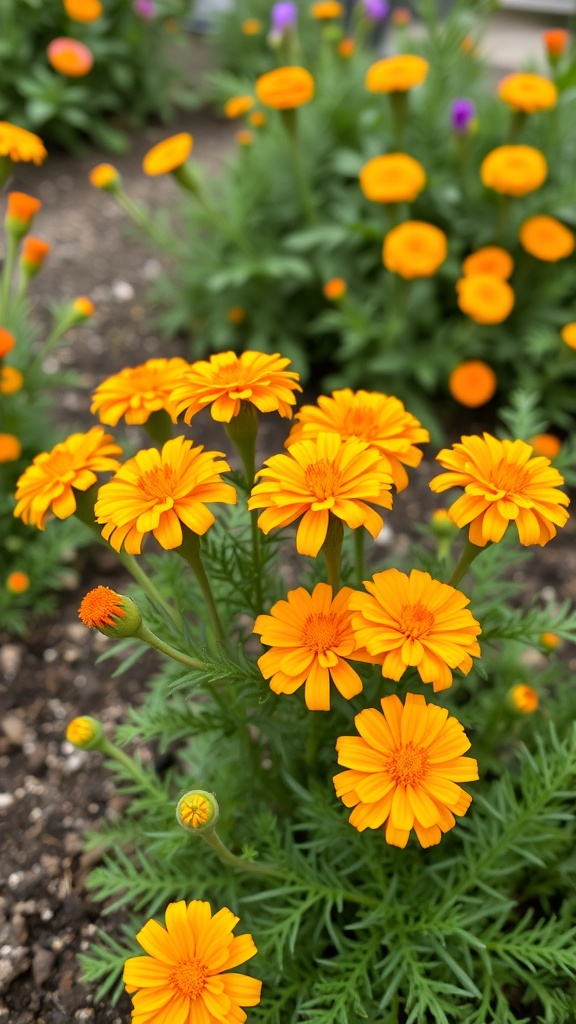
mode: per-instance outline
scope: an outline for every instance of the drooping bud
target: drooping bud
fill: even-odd
[[[66,739],[72,744],[80,749],[89,750],[99,749],[105,737],[103,728],[100,722],[96,719],[90,716],[82,716],[74,719],[69,723],[66,729]]]
[[[215,827],[219,816],[219,806],[214,794],[201,790],[192,790],[183,795],[179,801],[176,810],[176,817],[179,825],[189,831],[197,834]]]
[[[138,633],[142,624],[142,618],[139,608],[130,597],[119,594],[110,588],[103,586],[99,586],[87,593],[81,603],[79,610],[79,617],[86,627],[97,629],[106,636],[114,638],[120,638],[131,637]]]

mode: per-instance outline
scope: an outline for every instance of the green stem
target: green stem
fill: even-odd
[[[117,553],[120,561],[155,606],[166,614],[179,631],[182,627],[182,621],[179,612],[170,605],[166,601],[153,582],[138,562],[134,556],[122,551]]]
[[[114,761],[126,769],[128,773],[135,782],[143,787],[157,799],[165,800],[165,794],[161,788],[155,784],[148,774],[135,760],[114,744],[104,738],[100,742],[97,749],[102,752],[104,756]]]
[[[135,223],[144,230],[155,243],[159,245],[175,257],[184,256],[184,249],[179,245],[174,244],[174,241],[163,232],[158,229],[149,216],[147,210],[135,202],[122,190],[118,189],[114,194],[119,204]]]
[[[9,312],[10,296],[14,264],[15,259],[18,247],[19,241],[12,232],[8,231],[6,253],[2,277],[2,318],[5,323]]]
[[[510,209],[510,197],[501,193],[499,200],[497,232],[497,239],[501,244],[505,243],[506,234]]]
[[[183,543],[176,550],[190,565],[194,572],[203,595],[211,622],[218,642],[224,649],[228,649],[228,642],[212,592],[211,586],[200,555],[200,538],[188,528],[184,526],[183,535]]]
[[[360,526],[354,530],[355,562],[356,583],[358,587],[362,587],[365,573],[365,534],[364,527]]]
[[[222,861],[230,866],[253,874],[268,875],[280,875],[279,870],[273,866],[248,862],[233,854],[225,845],[217,834],[215,829],[206,829],[198,834],[212,849]]]
[[[252,403],[242,401],[240,413],[225,425],[226,433],[238,451],[244,470],[248,495],[253,487],[255,476],[255,464],[256,442],[259,424],[257,410]],[[256,582],[255,595],[257,609],[260,610],[263,599],[261,573],[261,535],[257,525],[258,511],[253,509],[250,514],[251,520],[251,543]]]
[[[183,188],[192,194],[202,207],[214,226],[222,233],[229,238],[250,257],[256,257],[258,253],[246,236],[227,221],[206,197],[199,178],[190,164],[185,164],[173,171],[173,176]]]
[[[189,667],[202,670],[206,668],[205,664],[196,659],[192,658],[163,641],[155,634],[143,623],[142,623],[134,636],[146,643],[161,653]]]
[[[55,326],[51,332],[40,350],[31,362],[29,373],[31,374],[39,369],[41,365],[49,354],[56,346],[71,325],[70,320],[64,320]]]
[[[343,537],[343,524],[341,520],[330,512],[327,534],[321,549],[323,551],[326,562],[327,569],[328,581],[332,588],[334,597],[339,590],[340,582],[340,562]]]
[[[317,218],[315,205],[302,159],[302,154],[298,136],[296,109],[281,110],[282,118],[289,142],[296,183],[300,196],[303,212],[308,222],[312,224],[316,222]]]
[[[459,560],[448,582],[448,586],[456,587],[466,572],[473,561],[485,548],[477,546],[467,539]]]
[[[408,113],[408,93],[405,91],[396,91],[389,93],[393,119],[393,129],[394,141],[399,151],[402,151],[404,146],[404,136]]]

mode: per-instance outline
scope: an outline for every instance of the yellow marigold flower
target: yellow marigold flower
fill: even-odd
[[[6,588],[10,593],[17,594],[24,593],[29,588],[30,580],[26,573],[19,571],[15,571],[10,573],[6,581]]]
[[[336,433],[344,440],[351,438],[364,442],[377,449],[386,462],[386,467],[398,491],[403,490],[408,484],[408,476],[403,466],[418,467],[422,458],[422,452],[415,446],[429,441],[429,433],[412,414],[407,411],[400,399],[380,393],[361,390],[354,392],[349,388],[333,391],[331,396],[319,396],[316,406],[306,405],[300,408],[295,418],[298,422],[292,427],[287,443],[287,447],[300,440],[317,437],[320,432]]]
[[[338,45],[338,54],[343,59],[350,59],[353,55],[356,49],[356,41],[352,38],[343,38]]]
[[[16,222],[18,227],[26,231],[29,227],[34,217],[39,211],[42,205],[41,201],[25,193],[17,192],[12,192],[8,194],[8,201],[6,217],[6,224],[9,229],[12,222]]]
[[[344,6],[337,0],[318,0],[311,6],[311,13],[312,17],[318,20],[326,20],[339,18],[344,12]]]
[[[451,373],[448,382],[449,391],[453,398],[461,404],[469,408],[477,408],[487,403],[495,394],[497,387],[497,378],[495,373],[489,365],[480,360],[468,360],[458,365]]]
[[[23,374],[17,368],[9,366],[0,367],[0,394],[7,395],[11,395],[17,393],[22,389],[24,381]]]
[[[90,716],[82,716],[74,719],[67,726],[65,735],[68,741],[81,749],[93,749],[99,745],[104,736],[103,728],[100,722]]]
[[[311,74],[304,68],[297,66],[285,66],[261,75],[256,82],[256,91],[258,98],[263,105],[277,110],[292,109],[299,107],[311,101],[314,96],[314,80]]]
[[[250,934],[233,936],[231,932],[240,919],[225,907],[212,916],[209,902],[194,900],[187,905],[185,901],[170,903],[165,912],[165,929],[151,918],[135,937],[148,955],[129,958],[124,965],[123,981],[133,1000],[133,1021],[148,1024],[187,1022],[194,1024],[228,1021],[240,1024],[247,1019],[242,1007],[256,1006],[260,1001],[262,982],[245,975],[227,972],[253,957],[258,952]]]
[[[91,71],[94,61],[93,54],[87,46],[75,39],[64,37],[60,37],[51,41],[47,48],[47,54],[50,65],[59,73],[69,77],[83,77]]]
[[[111,163],[101,163],[93,168],[89,174],[90,183],[95,187],[104,190],[111,190],[120,182],[120,176],[118,171]]]
[[[347,290],[346,280],[340,278],[333,278],[326,282],[323,288],[323,293],[325,297],[331,301],[336,301],[344,296]]]
[[[248,36],[254,36],[259,34],[262,30],[263,26],[261,21],[256,18],[249,18],[244,21],[241,27],[242,33]]]
[[[537,691],[533,688],[525,684],[517,684],[509,691],[509,699],[513,709],[523,714],[530,714],[537,710],[539,705],[539,699]]]
[[[325,583],[318,583],[311,594],[302,587],[288,592],[287,599],[279,601],[272,607],[269,615],[259,615],[255,621],[254,632],[261,635],[262,644],[272,648],[259,658],[258,665],[265,679],[270,679],[270,687],[277,694],[291,694],[305,684],[305,700],[308,710],[330,710],[330,684],[331,680],[344,698],[350,699],[363,690],[362,680],[346,659],[367,660],[366,651],[359,651],[359,658],[354,653],[357,648],[348,601],[353,593],[351,588],[343,588],[333,597],[332,587]]]
[[[115,456],[122,455],[122,450],[114,441],[111,435],[105,433],[102,427],[94,427],[86,433],[76,433],[69,436],[65,441],[58,444],[49,452],[41,453],[33,459],[33,464],[26,469],[17,482],[16,496],[17,504],[13,514],[28,524],[44,529],[47,514],[49,510],[59,519],[69,518],[76,510],[76,499],[74,491],[87,491],[97,480],[97,473],[115,470],[119,464]]]
[[[0,433],[0,463],[15,461],[20,457],[22,450],[22,446],[20,440],[14,435],[6,433]]]
[[[429,277],[434,275],[447,256],[447,239],[445,233],[434,225],[419,221],[405,221],[388,232],[384,240],[383,251],[383,261],[386,268],[408,280],[420,277]]]
[[[32,162],[40,166],[48,154],[41,139],[36,135],[26,130],[5,121],[0,121],[0,156],[7,156],[14,162]]]
[[[539,188],[546,179],[548,171],[546,159],[540,151],[532,147],[523,145],[505,145],[492,150],[482,161],[480,172],[481,179],[484,185],[502,194],[517,197],[521,197]]]
[[[258,110],[253,112],[249,115],[249,121],[252,126],[257,127],[261,127],[265,124],[267,119],[266,114],[262,111]]]
[[[571,322],[563,327],[561,331],[561,339],[570,347],[576,349],[576,322]]]
[[[234,119],[241,117],[250,111],[254,105],[255,101],[251,95],[239,95],[231,98],[224,104],[224,113],[227,118]]]
[[[105,526],[101,534],[117,552],[123,547],[130,554],[140,554],[143,537],[150,531],[164,549],[169,550],[179,547],[183,543],[182,523],[198,536],[204,534],[215,521],[214,515],[206,506],[207,502],[236,503],[236,492],[233,486],[223,482],[220,474],[230,470],[228,463],[220,460],[221,452],[204,452],[203,446],[194,446],[192,441],[179,437],[165,443],[161,451],[154,448],[140,451],[119,468],[112,480],[100,487],[95,507],[96,522]]]
[[[235,135],[235,140],[238,145],[246,147],[252,145],[254,138],[254,133],[248,129],[240,129]]]
[[[382,662],[382,676],[399,681],[409,666],[416,666],[423,683],[432,683],[435,692],[451,687],[453,681],[452,670],[458,668],[467,676],[473,665],[472,656],[480,656],[480,648],[476,638],[482,629],[468,608],[469,599],[461,592],[432,578],[429,573],[413,569],[409,576],[396,569],[390,569],[376,574],[364,584],[368,593],[357,592],[350,598],[350,608],[353,613],[352,623],[358,644],[367,650],[369,655]]]
[[[28,235],[24,240],[21,257],[21,263],[23,268],[31,275],[37,273],[41,268],[51,248],[50,244],[32,236]]]
[[[545,632],[540,635],[539,640],[542,647],[549,652],[556,650],[561,645],[561,638],[557,635],[551,632]]]
[[[531,438],[529,442],[537,455],[543,456],[552,460],[559,454],[562,446],[559,438],[552,434],[548,433],[542,433]]]
[[[398,55],[377,61],[368,70],[365,83],[367,90],[373,92],[404,92],[424,82],[429,69],[429,64],[424,58],[414,55]]]
[[[365,164],[360,173],[360,186],[365,197],[369,200],[382,203],[413,202],[426,185],[426,175],[422,166],[418,161],[404,153],[393,153],[374,157]]]
[[[462,265],[463,276],[478,275],[491,275],[507,281],[514,271],[514,262],[510,254],[499,246],[485,246],[470,254],[464,261]]]
[[[424,696],[407,693],[404,706],[395,694],[381,700],[382,713],[374,708],[365,709],[354,719],[360,737],[340,737],[337,742],[338,762],[350,769],[334,776],[336,792],[346,806],[354,808],[348,821],[360,831],[386,826],[385,839],[391,845],[405,847],[413,828],[423,848],[438,844],[442,835],[455,825],[455,815],[464,816],[473,798],[458,784],[479,779],[476,759],[462,756],[471,746],[459,721],[448,714],[448,710],[426,702]]]
[[[575,247],[575,238],[573,232],[554,217],[543,215],[530,217],[520,226],[519,237],[522,246],[530,255],[547,262],[555,262],[571,255]]]
[[[464,494],[448,509],[452,519],[460,529],[470,523],[469,540],[479,547],[501,540],[511,522],[515,522],[521,545],[539,544],[543,546],[556,535],[556,527],[563,527],[568,519],[568,512],[562,507],[569,504],[569,497],[559,489],[565,481],[546,457],[532,457],[533,447],[521,440],[499,440],[485,432],[482,436],[466,436],[451,449],[443,449],[436,458],[448,472],[440,474],[429,483],[433,492],[441,492],[456,487],[464,487]]]
[[[515,73],[507,76],[500,83],[498,89],[499,97],[514,110],[528,114],[550,109],[557,104],[558,92],[554,83],[540,75],[529,73]]]
[[[139,608],[132,599],[124,595],[119,594],[110,588],[103,586],[98,586],[87,593],[81,602],[78,613],[79,618],[86,627],[98,630],[108,637],[119,638],[134,636],[142,624],[142,618]]]
[[[15,346],[15,340],[13,335],[5,328],[0,328],[0,359],[7,355]]]
[[[63,0],[64,7],[69,17],[76,21],[83,23],[90,23],[98,19],[103,14],[103,8],[100,0]]]
[[[189,364],[179,356],[171,359],[162,358],[149,360],[139,366],[126,368],[99,384],[92,395],[91,414],[97,414],[101,422],[107,425],[115,426],[123,417],[127,424],[142,424],[147,422],[151,413],[161,410],[167,411],[173,422],[177,422],[172,394]]]
[[[557,59],[563,55],[567,48],[569,41],[569,32],[564,29],[552,29],[544,32],[542,36],[544,42],[548,57],[553,59]]]
[[[276,354],[272,355],[248,350],[238,356],[232,351],[212,355],[208,361],[199,361],[191,365],[184,375],[182,382],[174,391],[172,398],[176,405],[178,415],[185,410],[184,421],[189,424],[192,417],[209,405],[212,417],[219,422],[229,423],[240,411],[242,401],[250,403],[263,413],[277,411],[281,417],[292,418],[292,407],[296,401],[294,391],[301,391],[298,373],[285,369],[291,361]]]
[[[327,534],[330,513],[335,515],[353,529],[364,525],[375,539],[383,525],[382,517],[369,506],[375,504],[385,508],[392,508],[391,488],[392,478],[378,450],[354,439],[342,440],[337,433],[319,433],[316,438],[294,442],[287,453],[274,456],[265,461],[265,467],[255,475],[263,480],[253,487],[248,505],[251,510],[261,508],[265,510],[258,518],[258,526],[266,535],[270,530],[288,526],[302,515],[295,540],[298,553],[315,557],[321,549]]]
[[[510,314],[514,306],[515,300],[514,292],[508,282],[491,274],[471,274],[458,280],[456,284],[458,305],[461,310],[477,323],[491,325],[503,322]]]
[[[150,149],[143,159],[143,171],[149,176],[157,176],[172,172],[182,166],[188,158],[193,148],[193,137],[188,133],[179,133],[160,142]]]

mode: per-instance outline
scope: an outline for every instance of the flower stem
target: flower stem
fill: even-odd
[[[139,763],[110,741],[105,738],[100,741],[96,748],[107,757],[123,767],[134,781],[153,795],[156,799],[160,798],[165,801],[165,794],[161,788],[155,784],[153,780]]]
[[[173,176],[183,188],[194,196],[216,228],[232,241],[250,257],[257,257],[257,251],[246,236],[232,225],[228,221],[208,199],[202,187],[201,182],[191,164],[185,164],[173,171]]]
[[[340,584],[340,562],[343,537],[343,524],[341,520],[330,512],[327,534],[321,549],[323,551],[327,568],[328,582],[331,586],[333,591],[333,597],[338,592]]]
[[[259,424],[257,410],[252,403],[242,401],[240,411],[229,423],[225,424],[226,433],[238,451],[244,470],[248,495],[254,483],[255,473],[255,464],[256,442]],[[250,514],[251,518],[251,543],[256,585],[255,590],[256,608],[260,609],[263,601],[261,571],[261,535],[257,525],[258,511],[253,509]]]
[[[18,239],[12,232],[8,231],[6,253],[2,276],[2,315],[3,321],[6,321],[9,312],[10,296],[14,264],[16,254],[18,246]]]
[[[205,664],[196,659],[192,658],[163,641],[155,634],[143,623],[142,623],[134,636],[146,643],[161,653],[189,667],[197,669],[202,669],[206,668]]]
[[[467,539],[459,560],[448,582],[448,586],[456,587],[466,572],[473,561],[485,548],[477,546]]]
[[[298,136],[296,109],[281,110],[283,123],[288,137],[296,182],[304,214],[308,222],[312,224],[316,222],[317,217],[315,205],[303,163],[301,149]]]
[[[224,649],[228,649],[228,642],[212,592],[211,586],[200,555],[200,538],[185,526],[183,533],[183,543],[176,550],[188,563],[194,572],[203,595],[211,622],[218,642]]]
[[[224,844],[214,829],[206,829],[198,833],[201,838],[208,844],[223,862],[235,868],[251,873],[265,875],[279,875],[278,869],[270,865],[259,864],[247,861],[233,854]]]
[[[150,578],[133,555],[128,554],[124,551],[117,552],[119,559],[124,566],[154,605],[168,615],[170,619],[179,631],[182,627],[182,621],[179,612],[170,605],[166,601]]]
[[[361,587],[363,583],[365,572],[365,534],[364,527],[360,526],[354,530],[355,560],[355,569],[357,586]]]

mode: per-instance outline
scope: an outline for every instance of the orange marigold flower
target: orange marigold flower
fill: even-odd
[[[253,112],[249,115],[249,121],[252,126],[257,127],[261,127],[265,124],[267,119],[266,114],[262,111],[258,110]]]
[[[575,238],[573,232],[554,217],[543,215],[530,217],[520,226],[519,238],[523,247],[530,255],[547,262],[555,262],[571,255],[575,247]]]
[[[447,256],[447,238],[442,230],[431,224],[419,221],[405,221],[388,232],[384,240],[383,249],[383,261],[386,268],[406,279],[412,279],[420,277],[428,277],[434,275]]]
[[[481,179],[484,185],[502,194],[517,197],[523,196],[539,188],[546,179],[548,171],[546,159],[540,151],[532,147],[523,145],[504,145],[492,150],[482,161],[480,172]]]
[[[242,1007],[256,1006],[260,1001],[262,982],[243,974],[225,973],[252,958],[258,952],[250,934],[233,936],[231,932],[240,919],[225,907],[212,916],[209,903],[195,900],[187,904],[184,900],[167,905],[165,916],[166,930],[151,918],[135,937],[148,955],[129,958],[124,965],[123,980],[133,1002],[133,1021],[160,1024],[161,1020],[176,1023],[175,1008],[178,1014],[178,1022],[233,1022],[239,1024],[247,1019]]]
[[[563,527],[568,519],[568,512],[562,507],[569,504],[569,497],[559,489],[565,480],[545,456],[532,457],[533,447],[521,440],[499,440],[485,432],[482,436],[466,436],[451,449],[443,449],[436,458],[448,472],[440,474],[429,483],[433,492],[440,492],[456,487],[464,487],[464,494],[453,503],[449,510],[452,519],[460,529],[470,523],[469,540],[479,547],[501,540],[511,522],[515,522],[521,545],[539,544],[543,546],[556,535],[556,527]]]
[[[456,284],[458,305],[461,310],[477,323],[491,325],[503,322],[510,314],[514,306],[515,300],[514,292],[508,282],[491,274],[472,274],[459,279]]]
[[[462,265],[462,271],[464,276],[480,274],[488,274],[507,281],[514,271],[514,262],[510,254],[499,246],[485,246],[470,254],[464,261]]]
[[[236,503],[237,497],[234,487],[222,481],[221,473],[231,470],[228,463],[219,459],[223,452],[205,452],[202,445],[194,446],[193,442],[181,436],[165,443],[160,452],[155,448],[141,451],[119,468],[112,480],[100,487],[95,507],[96,521],[103,526],[102,535],[117,552],[123,547],[130,554],[139,554],[144,536],[151,532],[164,549],[169,550],[179,547],[183,541],[182,523],[197,535],[203,535],[215,521],[214,515],[205,505],[209,502]]]
[[[426,185],[426,175],[422,166],[418,161],[404,153],[392,153],[372,158],[364,166],[359,175],[361,189],[365,197],[369,200],[382,203],[413,202]]]
[[[326,282],[323,288],[323,293],[326,298],[331,301],[336,301],[344,296],[347,290],[347,285],[345,280],[337,277],[338,278],[333,278]]]
[[[480,360],[467,360],[457,366],[450,374],[448,384],[449,391],[453,398],[461,404],[469,408],[477,408],[487,403],[495,394],[497,387],[497,378],[493,369],[487,364]]]
[[[344,6],[337,0],[319,0],[311,6],[311,13],[312,17],[318,20],[326,20],[338,18],[344,13]]]
[[[144,157],[142,166],[145,174],[149,176],[159,176],[176,170],[186,162],[193,148],[193,137],[188,133],[179,133],[160,142],[150,149]]]
[[[311,74],[304,68],[297,66],[284,66],[264,74],[259,77],[256,82],[256,91],[258,98],[263,105],[277,110],[294,109],[311,101],[314,96],[314,80]]]
[[[546,49],[547,53],[550,58],[558,58],[563,55],[567,48],[569,40],[569,32],[564,29],[554,29],[545,31],[542,36]]]
[[[7,355],[15,346],[15,340],[13,335],[5,328],[0,328],[0,359]]]
[[[115,426],[123,417],[127,424],[142,424],[147,422],[151,413],[165,409],[175,423],[176,415],[171,395],[189,364],[179,356],[171,359],[162,358],[149,360],[139,366],[126,368],[99,384],[92,396],[91,413],[97,415],[102,423]]]
[[[6,218],[7,225],[10,226],[10,221],[16,221],[19,227],[28,228],[34,217],[40,209],[42,204],[41,201],[24,193],[18,192],[12,192],[8,194],[8,202]]]
[[[60,37],[51,41],[47,48],[48,61],[56,71],[69,77],[83,77],[91,71],[94,61],[93,54],[86,45],[74,39],[65,37]]]
[[[529,114],[553,108],[557,102],[558,92],[554,83],[540,75],[529,73],[515,73],[507,76],[500,83],[498,89],[499,97],[514,110]]]
[[[435,692],[451,687],[453,681],[452,670],[458,668],[467,676],[473,665],[472,656],[480,656],[480,648],[476,638],[482,629],[468,608],[469,599],[461,592],[432,578],[427,572],[412,570],[409,577],[395,568],[374,574],[372,581],[365,581],[364,585],[369,594],[357,592],[351,597],[349,606],[353,613],[352,623],[358,645],[367,649],[369,655],[382,662],[382,676],[399,681],[409,666],[416,666],[423,683],[432,683]]]
[[[293,426],[287,441],[287,447],[300,440],[317,437],[320,432],[336,433],[344,440],[351,438],[368,444],[379,451],[398,491],[403,490],[408,484],[408,476],[403,466],[418,467],[422,458],[422,452],[415,446],[429,441],[429,433],[411,413],[407,411],[400,399],[380,393],[361,390],[354,392],[349,388],[333,391],[331,396],[319,396],[316,406],[306,405],[301,407],[295,417],[298,422]]]
[[[570,348],[576,349],[576,322],[571,322],[563,327],[561,331],[561,338]]]
[[[367,660],[365,651],[361,651],[359,659],[354,655],[357,645],[352,627],[349,600],[353,592],[351,588],[343,588],[333,597],[332,587],[325,583],[318,583],[311,594],[302,587],[288,592],[287,599],[279,601],[272,607],[269,615],[258,615],[254,627],[254,632],[261,635],[262,644],[272,648],[259,658],[258,665],[265,679],[270,679],[270,687],[277,694],[291,694],[305,684],[305,700],[308,710],[330,710],[330,684],[331,680],[344,698],[350,699],[363,690],[362,680],[346,659]]]
[[[365,83],[367,90],[373,92],[404,92],[424,82],[429,69],[429,64],[424,58],[414,55],[398,55],[377,61],[367,71]]]
[[[18,460],[22,452],[22,446],[20,440],[14,435],[6,433],[0,433],[0,463],[12,462]]]
[[[263,26],[261,21],[256,18],[248,18],[242,24],[241,29],[243,34],[250,36],[258,35],[262,30]]]
[[[530,714],[537,710],[539,705],[539,699],[537,691],[533,688],[525,684],[516,684],[509,692],[509,698],[513,709],[523,714]]]
[[[17,368],[9,366],[0,367],[0,394],[7,395],[15,394],[23,388],[24,379],[22,372]]]
[[[9,592],[15,594],[20,594],[25,592],[30,586],[30,580],[27,574],[21,571],[15,571],[10,573],[6,580],[6,587]]]
[[[14,162],[32,162],[40,166],[48,154],[41,139],[33,133],[5,121],[0,121],[0,156],[7,156]]]
[[[356,47],[356,43],[354,39],[350,38],[343,38],[338,45],[338,54],[343,59],[347,59],[351,58],[355,51]]]
[[[458,784],[479,779],[476,759],[462,756],[471,746],[459,721],[448,714],[448,710],[426,702],[424,696],[407,693],[404,706],[396,694],[381,700],[382,713],[374,708],[365,709],[354,719],[360,737],[340,737],[337,742],[338,762],[350,769],[334,776],[336,792],[346,806],[354,808],[348,821],[360,831],[370,828],[376,829],[386,825],[385,838],[390,845],[405,847],[413,828],[423,848],[439,844],[442,835],[455,825],[454,815],[464,816],[473,798]]]
[[[369,504],[392,508],[391,494],[392,478],[378,450],[354,439],[342,440],[337,433],[319,433],[316,438],[294,442],[287,453],[274,456],[265,461],[265,467],[255,475],[263,480],[253,487],[248,504],[250,510],[261,508],[265,510],[258,518],[258,526],[266,535],[270,530],[288,526],[302,515],[295,540],[298,553],[315,557],[321,549],[327,534],[330,514],[335,515],[353,529],[364,525],[375,539],[384,524],[381,517]]]
[[[119,594],[110,588],[103,586],[98,586],[87,593],[80,604],[78,615],[83,624],[89,628],[97,629],[108,637],[120,638],[128,637],[136,635],[142,624],[142,618],[139,608],[132,599],[124,595]]]
[[[249,146],[253,144],[254,138],[254,133],[248,129],[242,129],[235,133],[235,140],[238,145],[243,146]]]
[[[562,446],[558,437],[549,433],[542,433],[531,438],[529,442],[537,455],[543,456],[552,460],[559,454]]]
[[[224,113],[227,118],[234,119],[241,117],[251,110],[255,103],[254,98],[250,95],[239,95],[231,98],[224,104]]]
[[[103,11],[102,3],[98,0],[63,0],[65,10],[69,17],[76,21],[83,23],[90,23],[96,20],[102,15]]]
[[[250,403],[263,413],[277,411],[281,417],[292,418],[292,407],[296,401],[294,391],[301,391],[298,373],[286,369],[290,364],[290,360],[280,356],[247,350],[238,356],[232,351],[215,354],[207,361],[199,361],[191,365],[184,375],[181,384],[175,388],[172,398],[176,405],[178,415],[185,410],[184,421],[189,424],[192,417],[209,405],[212,418],[220,422],[228,423],[240,413],[242,401]]]
[[[120,180],[120,176],[118,171],[111,163],[101,163],[93,168],[89,174],[90,183],[95,187],[104,190],[113,190]]]
[[[61,520],[67,518],[76,512],[76,499],[74,491],[87,491],[97,480],[97,473],[115,470],[119,464],[116,456],[122,455],[122,450],[114,441],[111,435],[104,432],[103,427],[94,427],[86,433],[76,433],[69,436],[65,441],[58,444],[49,452],[41,453],[33,459],[33,464],[26,469],[17,482],[16,496],[17,504],[13,514],[28,524],[44,529],[48,510]]]
[[[30,274],[37,273],[41,268],[51,248],[50,244],[32,236],[28,235],[24,240],[21,258],[21,263],[24,269]]]
[[[227,318],[230,323],[234,325],[238,325],[244,322],[246,318],[246,310],[242,307],[231,307],[227,312]]]

